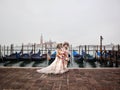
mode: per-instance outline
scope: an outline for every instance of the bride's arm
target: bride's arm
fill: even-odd
[[[62,56],[60,51],[58,49],[57,51],[56,57],[57,55],[57,57],[62,59]]]

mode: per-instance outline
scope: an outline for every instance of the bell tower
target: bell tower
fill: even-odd
[[[41,34],[40,40],[40,44],[43,44],[43,35]]]

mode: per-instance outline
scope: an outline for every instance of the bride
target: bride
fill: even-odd
[[[65,45],[69,46],[69,44],[64,43],[62,46],[62,43],[58,43],[60,44],[57,44],[56,57],[53,63],[51,64],[47,67],[43,68],[39,70],[36,71],[39,73],[46,73],[46,74],[50,73],[57,74],[64,73],[68,71],[66,63],[67,60],[68,62],[68,55],[66,54],[68,54],[64,48],[64,46],[67,46]]]

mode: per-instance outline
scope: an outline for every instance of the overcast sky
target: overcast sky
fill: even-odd
[[[17,44],[26,43],[24,44],[31,43],[39,43],[41,34],[43,34],[43,37],[45,41],[50,39],[54,41],[61,42],[67,41],[74,45],[85,44],[99,44],[99,36],[102,35],[104,39],[103,42],[104,44],[108,44],[112,43],[116,44],[120,43],[120,0],[0,0],[0,44],[4,45],[5,44],[10,44],[12,43]]]

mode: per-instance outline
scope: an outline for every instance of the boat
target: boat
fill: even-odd
[[[31,56],[33,52],[33,51],[32,49],[30,53],[24,53],[20,56],[19,60],[31,60]]]
[[[55,60],[56,55],[56,51],[55,50],[51,56],[51,59],[54,60]]]
[[[93,55],[88,54],[84,51],[82,49],[82,55],[85,61],[86,60],[89,62],[96,62],[96,58],[94,57],[93,56]]]
[[[30,60],[31,59],[29,54],[27,53],[25,53],[20,56],[20,60]]]
[[[31,59],[34,60],[42,60],[41,51],[40,50],[36,53],[31,55]]]
[[[47,60],[47,53],[45,53],[41,55],[41,59],[43,60]]]
[[[89,54],[85,54],[87,55],[85,57],[88,62],[96,62],[96,58]]]
[[[82,55],[80,55],[77,51],[73,50],[73,52],[72,52],[74,60],[79,63],[83,63],[83,59],[84,60]]]
[[[0,59],[0,63],[3,62],[3,57],[1,55]]]
[[[48,64],[50,65],[55,59],[56,57],[56,51],[55,51],[50,55],[50,59]]]
[[[16,61],[17,59],[18,61],[21,55],[21,52],[18,53],[18,52],[14,53],[13,53],[9,55],[5,55],[3,58],[4,61],[6,61],[13,60],[11,61],[15,60]]]

